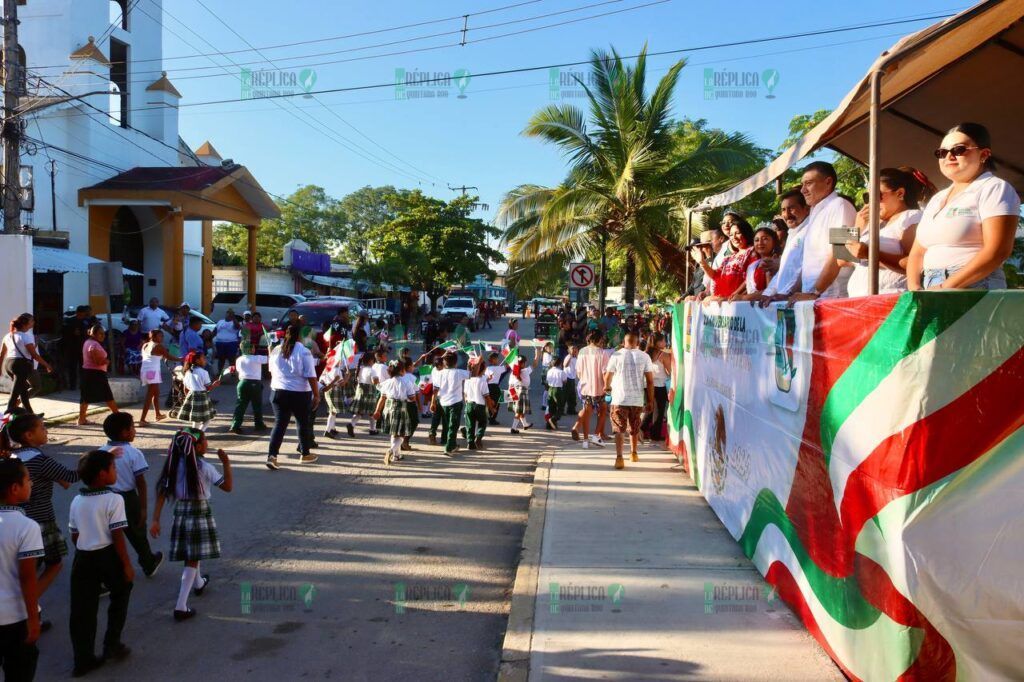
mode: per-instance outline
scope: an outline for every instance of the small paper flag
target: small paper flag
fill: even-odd
[[[515,363],[518,359],[519,355],[519,347],[517,346],[508,351],[502,360],[502,364],[508,365],[510,366]]]

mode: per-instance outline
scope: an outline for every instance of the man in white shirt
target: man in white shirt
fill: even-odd
[[[781,256],[778,271],[761,295],[760,302],[763,307],[773,301],[785,300],[795,291],[799,289],[804,240],[807,233],[807,219],[811,210],[798,187],[781,194],[780,201],[780,214],[789,229],[785,247]]]
[[[148,333],[158,329],[165,329],[171,331],[167,324],[171,318],[164,310],[159,307],[159,302],[158,298],[154,297],[149,300],[149,305],[140,310],[137,317],[140,327],[141,333]]]
[[[822,161],[815,161],[805,167],[801,182],[801,190],[806,202],[811,209],[803,242],[801,265],[800,290],[790,295],[790,302],[823,298],[841,298],[846,296],[846,282],[852,273],[852,268],[840,268],[829,239],[830,228],[855,226],[856,210],[851,203],[836,193],[837,176],[832,165]]]
[[[214,342],[216,352],[218,359],[218,374],[223,374],[224,368],[233,365],[239,353],[240,324],[231,308],[226,311],[224,319],[216,323]]]
[[[638,337],[633,331],[625,335],[623,348],[612,355],[605,370],[604,381],[606,393],[610,393],[612,398],[611,419],[616,442],[616,452],[615,469],[624,469],[624,463],[622,453],[624,433],[628,431],[631,443],[631,458],[633,462],[639,461],[637,450],[639,442],[640,427],[646,398],[646,405],[654,407],[653,364],[648,354],[638,349]]]

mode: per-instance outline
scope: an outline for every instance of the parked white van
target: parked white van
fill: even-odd
[[[256,293],[255,308],[261,315],[264,322],[268,324],[273,318],[282,318],[288,309],[298,303],[304,302],[306,298],[299,294],[263,293]],[[225,313],[230,307],[239,317],[246,310],[250,309],[248,296],[246,292],[233,291],[235,292],[220,292],[214,295],[212,303],[211,317],[216,321],[223,319]]]

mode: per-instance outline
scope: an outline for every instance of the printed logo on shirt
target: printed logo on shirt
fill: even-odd
[[[967,217],[978,217],[978,212],[976,208],[970,207],[950,207],[947,211],[946,218]]]

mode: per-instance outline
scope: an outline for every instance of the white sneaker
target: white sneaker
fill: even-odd
[[[582,443],[582,448],[585,449],[589,449],[589,446],[590,444],[588,440],[583,440]]]
[[[606,443],[599,437],[592,434],[589,438],[590,442],[599,447],[603,447]]]

